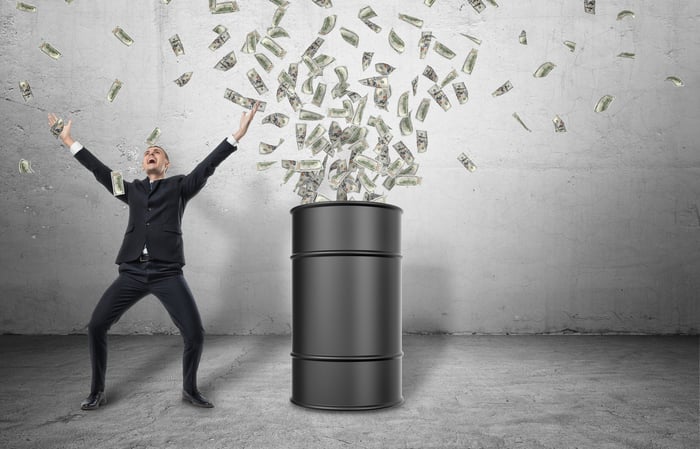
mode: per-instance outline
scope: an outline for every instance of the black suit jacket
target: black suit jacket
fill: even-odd
[[[150,258],[161,261],[185,264],[181,225],[182,216],[187,202],[201,190],[220,163],[238,148],[224,140],[187,175],[178,175],[158,180],[151,191],[149,179],[137,180],[130,182],[124,181],[125,194],[117,197],[129,205],[129,218],[123,241],[116,260],[117,264],[137,260],[146,244]],[[94,174],[95,178],[112,194],[111,169],[85,148],[75,153],[75,158]]]

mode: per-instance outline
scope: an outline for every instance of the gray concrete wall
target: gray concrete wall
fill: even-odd
[[[415,137],[400,135],[395,101],[429,63],[442,78],[454,67],[469,89],[469,102],[459,105],[450,86],[444,88],[453,105],[446,113],[433,102],[424,124],[414,120],[414,128],[429,130],[429,150],[417,155],[423,186],[393,188],[387,200],[403,208],[403,318],[405,332],[531,333],[570,330],[585,332],[697,333],[700,283],[700,130],[699,3],[608,0],[599,3],[595,15],[584,14],[582,1],[502,0],[479,15],[464,1],[440,0],[430,9],[419,0],[373,2],[381,32],[376,35],[356,17],[364,2],[335,0],[333,9],[322,9],[309,0],[292,0],[281,25],[292,37],[277,40],[288,52],[281,60],[266,52],[276,67],[267,75],[251,56],[240,51],[246,34],[256,29],[263,35],[277,6],[267,0],[239,1],[240,12],[213,16],[202,1],[73,1],[27,0],[39,9],[34,13],[19,12],[11,0],[0,3],[1,168],[0,263],[0,333],[83,333],[94,304],[118,273],[113,263],[127,221],[127,209],[100,186],[47,131],[46,115],[49,110],[74,121],[73,135],[111,167],[130,179],[143,176],[139,168],[146,135],[157,125],[173,163],[169,174],[186,173],[237,125],[242,110],[222,97],[226,87],[257,97],[244,73],[255,66],[270,89],[267,112],[260,114],[238,152],[225,161],[203,191],[188,206],[183,225],[188,265],[184,267],[209,333],[240,334],[289,333],[291,321],[290,208],[299,203],[291,181],[284,186],[279,163],[268,171],[256,172],[257,161],[309,158],[311,152],[298,153],[294,136],[295,115],[287,103],[276,103],[277,73],[299,59],[329,14],[338,14],[336,27],[319,52],[337,57],[321,78],[330,86],[323,108],[341,106],[329,93],[336,80],[333,66],[348,66],[352,89],[370,96],[365,118],[380,113],[415,154]],[[120,333],[170,332],[176,330],[158,302],[152,297],[136,305],[113,329]],[[398,68],[390,75],[393,91],[388,112],[372,105],[372,91],[356,81],[376,74],[373,67],[363,72],[360,64],[363,51],[374,51],[373,63],[386,62]],[[458,54],[450,61],[431,50],[425,60],[418,59],[419,29],[397,19],[400,11],[424,19],[425,29]],[[215,24],[227,25],[232,39],[215,53],[208,49]],[[260,124],[261,117],[279,111],[293,117],[285,129]],[[219,58],[234,49],[239,63],[228,73],[212,69]],[[387,36],[392,27],[407,43],[401,55],[389,48]],[[459,71],[471,47],[480,52],[472,75]],[[409,99],[414,112],[432,83],[420,75],[418,95]],[[175,58],[167,39],[178,32],[187,54]],[[286,142],[272,155],[259,155],[258,142],[276,143],[282,137]],[[546,60],[557,65],[548,77],[536,80],[532,73]],[[341,40],[341,25],[359,34],[358,49]],[[37,49],[44,40],[64,54],[56,62]],[[120,25],[136,42],[125,47],[110,32]],[[616,97],[606,112],[594,113],[596,101],[607,93]],[[115,77],[125,83],[113,104],[105,96]],[[30,83],[35,98],[25,103],[17,86],[22,79]],[[464,151],[479,168],[468,173],[455,158]],[[17,165],[22,158],[32,161],[35,174],[18,174]],[[172,81],[186,71],[195,72],[190,83],[180,89]],[[496,99],[490,94],[508,79],[515,89]],[[555,134],[552,119],[558,113],[569,132]],[[510,114],[517,111],[533,132],[526,132]],[[633,9],[637,17],[615,20],[622,9]],[[681,89],[664,79],[671,74],[684,79]],[[484,41],[479,47],[459,33],[474,35]],[[573,54],[561,43],[566,39],[577,43]],[[521,30],[527,30],[528,46],[518,43]],[[634,52],[635,59],[616,57],[621,52]],[[308,72],[300,65],[300,83]]]

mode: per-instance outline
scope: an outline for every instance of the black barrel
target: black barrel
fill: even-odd
[[[379,203],[354,201],[350,202],[324,202],[298,206],[292,209],[292,294],[293,298],[292,359],[292,402],[305,407],[336,410],[365,410],[392,406],[403,402],[401,384],[402,378],[401,257],[400,251],[402,210],[396,206]]]

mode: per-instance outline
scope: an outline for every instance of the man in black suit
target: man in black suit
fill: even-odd
[[[118,198],[129,205],[129,217],[125,235],[116,260],[119,267],[119,276],[105,292],[95,308],[88,326],[89,345],[92,367],[92,382],[90,394],[81,404],[82,410],[95,410],[106,403],[105,380],[107,357],[107,330],[134,304],[148,294],[154,294],[162,303],[182,335],[184,343],[183,364],[183,400],[195,406],[209,408],[214,406],[197,389],[197,371],[203,347],[204,330],[194,298],[183,275],[182,268],[185,264],[181,226],[181,222],[186,203],[202,189],[219,164],[237,149],[238,142],[245,135],[258,107],[257,103],[250,112],[243,114],[238,131],[224,140],[187,175],[165,177],[169,164],[169,156],[160,146],[149,146],[144,154],[142,166],[148,178],[124,183],[124,192]],[[71,136],[72,121],[68,121],[59,136],[64,145],[69,147],[75,158],[90,171],[109,192],[113,193],[111,170]],[[57,119],[54,114],[49,114],[49,125],[53,126]]]

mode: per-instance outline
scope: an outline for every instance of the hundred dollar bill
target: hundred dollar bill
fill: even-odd
[[[178,85],[180,87],[182,87],[188,83],[192,77],[193,73],[193,72],[190,71],[183,74],[173,82]]]
[[[491,5],[497,7],[499,6],[495,0],[487,0]]]
[[[596,1],[594,0],[583,0],[585,14],[586,13],[595,15],[595,11]]]
[[[603,112],[608,109],[609,106],[615,98],[614,96],[610,95],[603,95],[598,101],[594,109],[597,113]]]
[[[364,20],[363,23],[365,23],[370,29],[376,33],[380,33],[382,28],[380,26],[373,22],[369,20]]]
[[[406,117],[401,118],[399,128],[400,126],[400,131],[402,135],[406,136],[412,134],[413,130],[412,119],[411,121],[410,113],[405,116]]]
[[[286,7],[279,6],[276,10],[273,15],[272,24],[273,27],[277,27],[280,23],[286,12]]]
[[[314,159],[304,160],[297,161],[294,168],[296,172],[310,172],[319,171],[323,169],[323,165],[321,161]]]
[[[556,65],[550,62],[546,62],[542,64],[541,64],[535,72],[534,72],[533,76],[536,78],[542,78],[547,76],[556,66]]]
[[[386,195],[383,195],[375,193],[365,192],[364,199],[364,201],[370,202],[385,203],[386,203]]]
[[[464,153],[460,153],[457,158],[458,160],[464,167],[466,169],[470,172],[474,172],[476,170],[476,166],[470,158]]]
[[[313,155],[315,155],[323,151],[325,152],[329,152],[332,146],[329,140],[322,136],[317,139],[309,146]]]
[[[289,6],[289,1],[285,0],[268,0],[272,3],[280,8],[285,8]]]
[[[323,43],[324,43],[324,39],[320,37],[317,37],[307,48],[303,54],[302,56],[302,60],[304,57],[313,58],[320,48]]]
[[[479,13],[481,13],[485,8],[485,6],[482,0],[468,0],[469,4]]]
[[[217,3],[213,11],[210,12],[213,14],[220,14],[231,13],[239,11],[239,8],[236,1],[226,1],[219,3]]]
[[[228,31],[224,31],[218,35],[212,42],[209,46],[208,48],[212,51],[214,51],[220,48],[223,44],[229,40],[230,36],[229,32]]]
[[[50,128],[50,130],[51,134],[55,136],[54,137],[58,138],[64,127],[64,122],[61,118],[57,118],[57,119],[54,123]]]
[[[369,157],[362,154],[358,154],[350,161],[360,167],[376,172],[380,172],[382,165],[380,162],[375,159]]]
[[[468,91],[464,82],[458,82],[452,84],[454,91],[459,103],[462,104],[466,103],[468,100]]]
[[[434,69],[429,65],[426,65],[426,66],[422,74],[436,84],[438,80],[438,76]]]
[[[21,2],[18,1],[16,5],[16,9],[23,12],[36,12],[37,10],[36,6],[35,6]]]
[[[351,115],[349,113],[348,109],[344,108],[328,108],[327,111],[327,116],[331,118],[346,118],[347,122],[351,119]]]
[[[362,170],[359,172],[357,177],[361,185],[367,192],[372,193],[375,191],[376,187],[375,183],[370,179],[367,175],[364,170]]]
[[[365,95],[359,102],[357,107],[352,115],[352,123],[358,126],[361,124],[363,116],[367,101],[367,95]]]
[[[557,114],[553,119],[553,123],[555,128],[555,132],[559,133],[562,132],[567,132],[566,127],[564,122]]]
[[[276,150],[284,141],[285,140],[281,137],[277,145],[274,145],[263,142],[260,142],[259,147],[259,153],[262,154],[269,154]]]
[[[357,47],[359,43],[359,36],[354,32],[346,28],[342,27],[341,26],[340,31],[341,37],[352,46]]]
[[[458,77],[458,72],[454,69],[452,69],[439,84],[440,88],[442,88],[453,81],[454,80]]]
[[[282,161],[281,159],[281,164],[282,168],[286,169],[290,169],[294,170],[295,166],[296,168],[297,161],[295,160],[289,160],[283,159]]]
[[[267,123],[272,124],[279,128],[281,128],[287,125],[289,121],[289,117],[282,113],[273,113],[264,117],[261,122],[263,124]]]
[[[367,69],[370,65],[374,54],[374,52],[364,52],[362,58],[362,67],[363,71]]]
[[[417,76],[411,81],[413,95],[414,97],[417,93],[418,80],[418,76]]]
[[[184,55],[185,53],[183,45],[178,34],[175,34],[169,38],[169,41],[172,49],[176,57]]]
[[[417,152],[419,153],[423,153],[427,151],[428,143],[428,135],[426,130],[416,130],[417,148]]]
[[[387,63],[378,63],[376,64],[375,65],[375,70],[382,75],[388,75],[394,71],[395,69],[396,68]]]
[[[469,39],[473,42],[478,45],[481,45],[482,41],[482,40],[470,35],[463,33],[459,33],[463,36]]]
[[[359,102],[362,98],[362,96],[358,93],[353,91],[347,90],[343,93],[351,100],[351,102],[355,103]]]
[[[300,151],[304,148],[304,144],[306,139],[307,125],[306,123],[298,123],[295,125],[296,129],[296,139],[298,150]]]
[[[259,103],[258,109],[261,113],[265,111],[266,105],[267,103],[263,101],[245,97],[234,91],[226,87],[225,93],[223,97],[242,107],[248,109],[252,109],[256,101],[260,102]]]
[[[429,7],[432,7],[436,0],[424,0],[424,4]]]
[[[284,28],[278,26],[276,27],[271,27],[267,28],[267,35],[274,39],[282,37],[290,37],[288,33]]]
[[[233,50],[227,54],[220,59],[214,67],[215,69],[223,71],[227,71],[236,65],[237,59]]]
[[[398,53],[402,53],[405,49],[405,44],[403,40],[399,37],[393,29],[391,29],[388,38],[390,46]]]
[[[277,161],[265,161],[261,162],[257,162],[256,165],[256,170],[259,171],[263,171],[269,169],[272,165],[276,164]]]
[[[322,54],[313,58],[314,62],[322,69],[329,65],[335,61],[335,58],[331,56],[323,54]]]
[[[241,49],[242,52],[248,54],[254,54],[256,51],[257,45],[260,39],[260,34],[255,30],[247,33],[243,47]]]
[[[418,176],[412,175],[400,175],[395,178],[395,186],[416,186],[422,184],[422,178]]]
[[[617,16],[617,21],[622,20],[627,17],[634,18],[635,18],[635,15],[633,11],[627,10],[623,10],[619,12]]]
[[[342,134],[342,129],[337,121],[332,121],[329,127],[328,134],[329,140],[334,147],[340,147],[340,137]]]
[[[255,89],[258,94],[263,94],[269,91],[267,87],[260,76],[254,68],[249,70],[246,74],[248,79]]]
[[[562,43],[572,52],[574,52],[576,47],[576,43],[571,41],[566,40]]]
[[[626,52],[622,52],[618,54],[617,57],[621,57],[625,58],[634,59],[636,55],[634,54],[636,53]]]
[[[18,166],[19,172],[21,174],[27,174],[34,173],[34,171],[31,166],[31,162],[27,160],[23,159],[20,159]]]
[[[370,7],[372,6],[366,6],[362,8],[361,8],[358,14],[358,18],[363,21],[369,19],[373,18],[377,16],[376,12]]]
[[[440,55],[448,59],[452,59],[457,55],[453,51],[443,44],[438,41],[435,41],[434,48],[435,51]]]
[[[321,7],[326,8],[330,8],[333,6],[331,0],[312,0],[315,4]]]
[[[399,172],[399,175],[416,175],[419,168],[419,164],[415,163],[410,164]]]
[[[429,109],[430,103],[429,99],[425,98],[423,98],[417,110],[416,115],[416,120],[418,120],[422,122],[424,121],[427,115]]]
[[[378,76],[374,77],[361,79],[358,82],[363,85],[371,87],[380,88],[385,88],[389,86],[388,79],[386,76]]]
[[[209,8],[210,12],[213,12],[215,9],[217,4],[217,0],[208,0]]]
[[[396,181],[396,177],[388,176],[387,176],[384,181],[382,185],[387,190],[392,190],[395,185]]]
[[[423,20],[418,18],[407,15],[408,14],[399,13],[398,18],[403,21],[412,25],[418,28],[422,28],[424,23]]]
[[[112,191],[114,196],[120,196],[125,194],[124,182],[122,173],[119,171],[112,171],[111,173]]]
[[[220,25],[215,26],[212,31],[216,34],[219,35],[220,35],[227,31],[227,27],[224,26],[224,25],[218,24]]]
[[[404,161],[409,165],[414,162],[414,157],[410,150],[406,146],[402,141],[400,141],[392,145],[395,150]]]
[[[334,71],[340,83],[344,83],[347,81],[349,76],[348,71],[346,66],[339,66],[334,69]]]
[[[506,81],[506,82],[493,92],[492,95],[494,97],[500,96],[511,90],[512,90],[513,87],[510,81]]]
[[[321,120],[325,117],[323,115],[315,112],[303,109],[302,108],[299,112],[299,118],[300,120],[304,120],[313,121]]]
[[[326,35],[331,32],[334,28],[336,23],[337,17],[337,15],[330,15],[325,18],[320,31],[317,33],[321,35]]]
[[[387,169],[387,175],[391,177],[396,177],[399,173],[404,164],[405,163],[403,159],[399,158],[398,158],[391,163],[390,164]]]
[[[116,38],[125,45],[128,46],[132,45],[134,42],[132,38],[121,28],[117,26],[112,31]]]
[[[286,96],[287,94],[288,101],[290,105],[295,112],[297,112],[301,109],[302,105],[301,99],[299,97],[293,90],[291,91],[287,91]]]
[[[684,85],[684,83],[679,77],[675,76],[669,76],[665,78],[665,81],[669,81],[673,83],[676,87],[683,87]]]
[[[313,94],[312,100],[312,104],[318,107],[321,107],[326,93],[327,86],[325,83],[319,82]]]
[[[322,75],[323,71],[322,70],[316,62],[310,57],[306,55],[304,55],[303,57],[302,55],[302,60],[307,67],[309,71],[309,75],[312,76],[318,76]]]
[[[442,90],[438,85],[434,85],[427,91],[433,98],[441,107],[445,112],[451,108],[451,104],[449,100]]]
[[[388,110],[388,101],[391,94],[391,87],[377,87],[374,91],[374,102],[377,107],[384,110]]]
[[[273,69],[274,65],[271,61],[265,54],[259,53],[255,53],[254,57],[263,69],[264,70],[268,73]]]
[[[110,88],[107,95],[107,100],[111,102],[113,102],[116,96],[120,90],[123,84],[120,80],[116,79],[115,79]]]
[[[277,43],[267,36],[265,36],[260,40],[260,44],[268,50],[274,55],[279,58],[284,58],[286,54],[286,50],[285,50]]]
[[[293,86],[296,86],[298,77],[298,70],[299,64],[295,62],[296,63],[290,63],[287,71],[291,78],[293,82]]]
[[[155,127],[151,133],[148,136],[145,141],[147,144],[151,146],[155,144],[159,137],[161,133],[161,132],[160,128],[156,127]]]
[[[478,54],[478,50],[476,49],[471,49],[470,52],[466,58],[462,68],[463,73],[471,74],[474,68],[475,64]]]
[[[419,41],[419,58],[423,60],[426,56],[432,40],[432,32],[428,31],[426,32],[422,32]]]
[[[60,52],[50,44],[46,42],[44,42],[39,47],[41,51],[53,59],[57,60],[62,56]]]
[[[519,43],[523,45],[527,45],[527,35],[525,30],[522,30],[519,36]]]
[[[529,132],[533,132],[528,128],[520,117],[518,113],[516,112],[515,111],[512,115],[518,123],[520,123],[521,126]]]
[[[286,89],[288,93],[294,90],[295,82],[294,78],[287,72],[283,70],[278,74],[277,81]]]
[[[19,88],[23,98],[25,102],[28,102],[33,96],[30,86],[28,82],[24,80],[19,82]]]
[[[397,109],[397,117],[407,117],[409,114],[409,91],[406,91],[400,95],[398,100]]]

